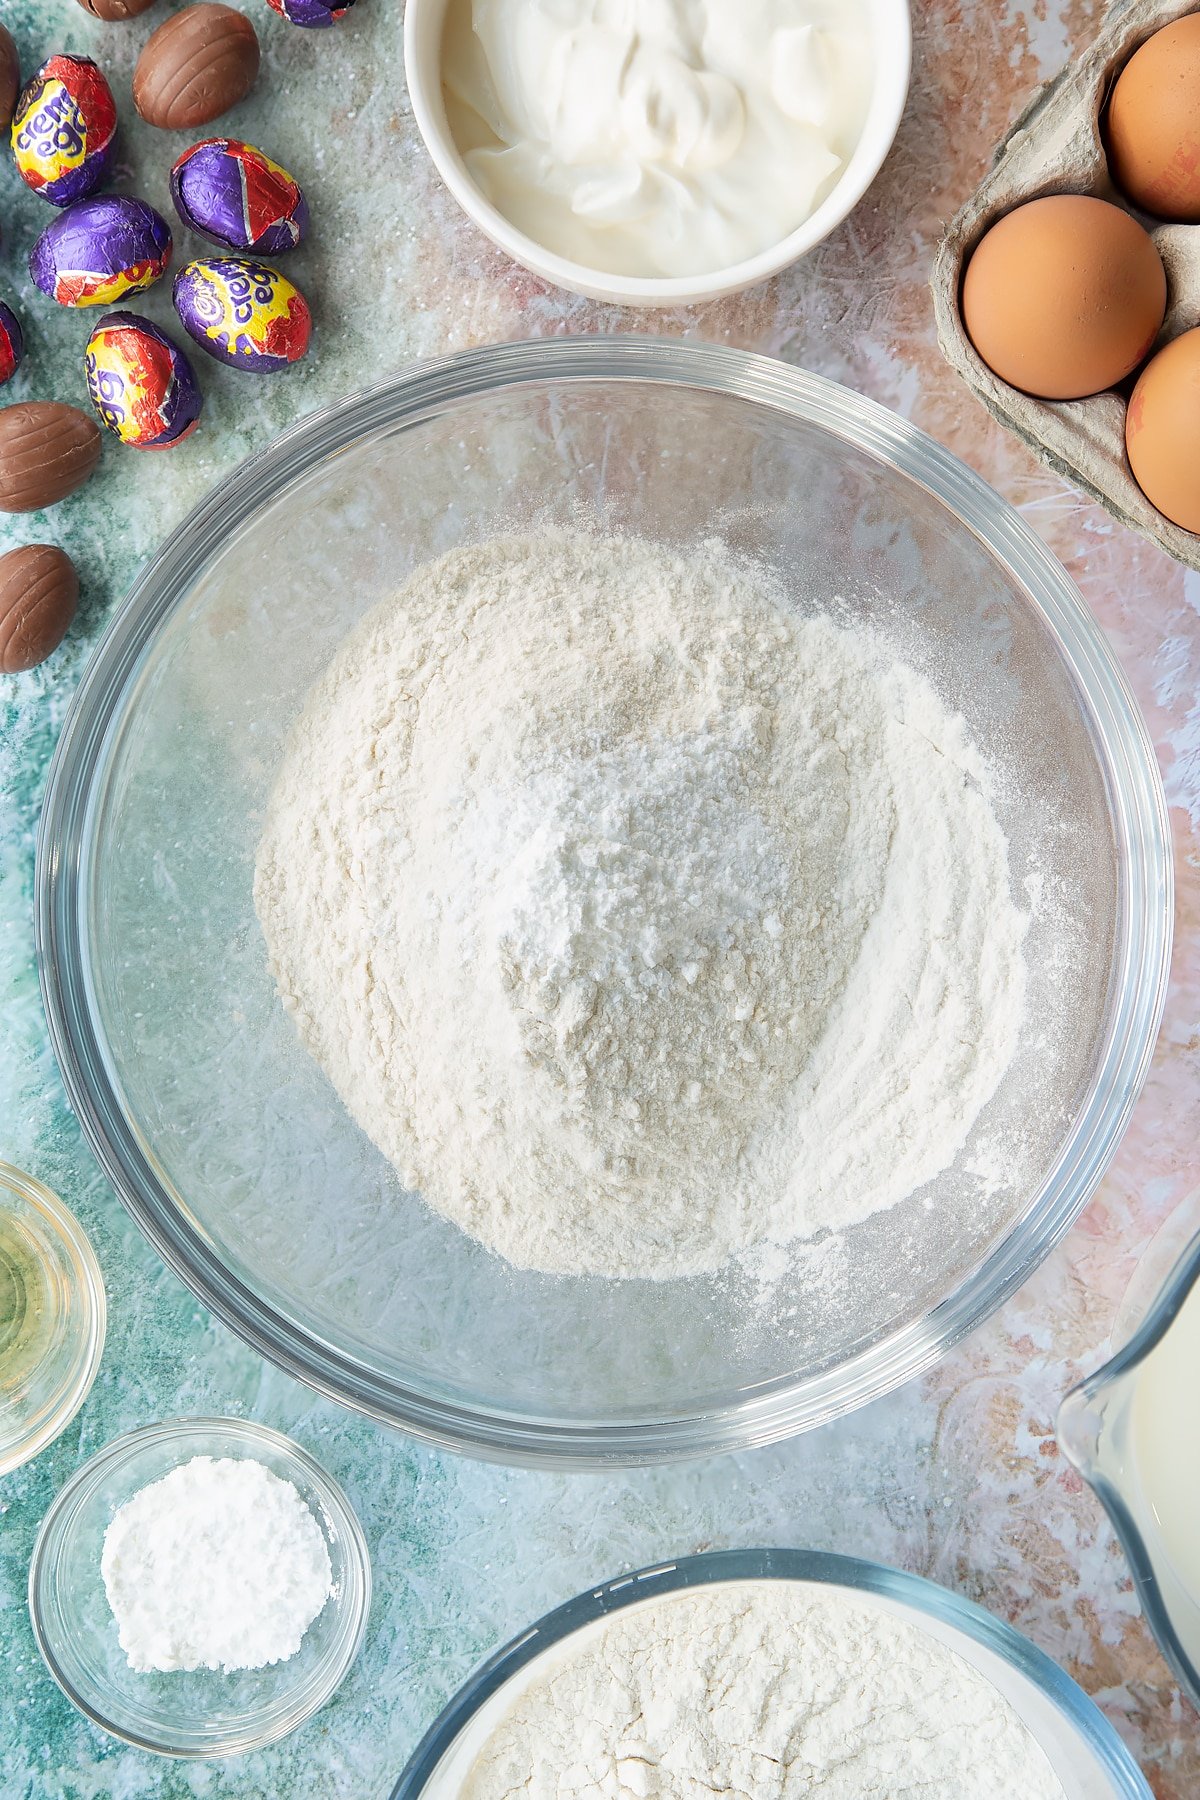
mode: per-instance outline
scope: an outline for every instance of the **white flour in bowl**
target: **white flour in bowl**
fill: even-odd
[[[564,1644],[492,1729],[462,1787],[462,1800],[690,1800],[702,1795],[793,1800],[1064,1800],[1064,1789],[1011,1703],[961,1657],[916,1626],[835,1590],[806,1583],[746,1583],[717,1586],[621,1612],[577,1645]]]
[[[426,565],[353,632],[303,709],[271,797],[258,854],[254,894],[276,982],[304,1040],[361,1126],[427,1201],[514,1265],[564,1273],[667,1278],[715,1270],[741,1250],[843,1228],[902,1199],[951,1165],[1011,1061],[1023,1010],[1025,918],[1011,896],[1005,839],[992,810],[987,769],[958,716],[871,635],[791,612],[772,578],[712,541],[686,557],[651,543],[582,533],[496,540]]]

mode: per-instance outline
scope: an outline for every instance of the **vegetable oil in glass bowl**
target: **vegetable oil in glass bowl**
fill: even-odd
[[[0,1162],[0,1475],[10,1472],[52,1442],[71,1420],[92,1385],[102,1352],[105,1324],[104,1289],[94,1252],[73,1216],[47,1188],[9,1165]]]

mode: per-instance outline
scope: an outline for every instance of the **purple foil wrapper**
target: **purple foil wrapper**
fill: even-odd
[[[208,354],[232,367],[256,373],[277,373],[297,362],[307,353],[312,329],[311,312],[302,294],[289,280],[267,264],[228,258],[205,258],[187,264],[176,277],[173,298],[180,319],[188,333]]]
[[[127,294],[147,289],[164,274],[172,254],[172,234],[164,218],[144,202],[127,197],[109,196],[78,202],[50,224],[35,244],[29,263],[31,276],[41,291],[65,306],[110,305]]]
[[[56,207],[66,207],[94,192],[108,178],[114,161],[117,114],[111,88],[99,67],[89,58],[60,54],[50,57],[20,95],[11,125],[11,142],[18,173],[31,189]]]
[[[338,23],[354,4],[356,0],[268,0],[268,4],[285,19],[296,25],[309,28],[325,28]]]
[[[308,208],[301,189],[292,176],[260,150],[239,140],[215,138],[197,144],[180,156],[171,173],[172,200],[184,224],[228,249],[275,256],[296,246],[306,234],[309,221]]]

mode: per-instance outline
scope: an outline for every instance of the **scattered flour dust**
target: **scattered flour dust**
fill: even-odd
[[[696,1796],[752,1796],[754,1800],[861,1800],[1064,1800],[1064,1791],[1040,1748],[1008,1701],[961,1657],[909,1622],[814,1585],[779,1582],[721,1586],[620,1612],[575,1649],[565,1646],[496,1724],[464,1781],[461,1800],[696,1800]]]
[[[552,1272],[669,1278],[716,1270],[737,1253],[843,1228],[897,1202],[950,1166],[1012,1059],[1023,1009],[1025,916],[1014,903],[984,760],[930,685],[868,633],[792,612],[771,574],[711,541],[685,556],[650,542],[582,533],[494,540],[427,564],[354,630],[305,705],[270,800],[257,858],[255,898],[276,983],[303,1039],[362,1128],[429,1203],[514,1265]]]
[[[322,1610],[332,1589],[332,1572],[324,1534],[297,1488],[255,1459],[199,1455],[139,1490],[116,1511],[104,1537],[100,1571],[129,1667],[139,1672],[205,1669],[230,1671],[256,1669],[290,1659],[299,1649],[305,1632]]]

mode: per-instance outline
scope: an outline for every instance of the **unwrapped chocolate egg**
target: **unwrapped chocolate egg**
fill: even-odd
[[[0,122],[6,129],[10,126],[21,88],[19,58],[15,41],[6,27],[0,24]]]
[[[29,187],[55,206],[67,207],[93,193],[109,175],[114,160],[117,116],[113,94],[101,70],[90,58],[55,54],[21,92],[12,121],[11,141],[18,172]]]
[[[212,356],[232,367],[258,373],[278,372],[299,361],[307,352],[312,330],[311,312],[301,292],[277,270],[262,263],[210,257],[191,262],[180,271],[174,283],[174,302],[181,321],[191,337]]]
[[[966,268],[961,300],[963,321],[978,355],[1003,381],[1034,396],[1056,400],[1081,398],[1117,385],[1147,356],[1163,320],[1167,294],[1165,268],[1151,237],[1131,215],[1113,204],[1090,196],[1054,195],[1027,202],[998,220],[980,240]]]
[[[338,23],[351,9],[356,0],[268,0],[268,5],[281,16],[293,24],[308,28],[326,28]]]
[[[156,4],[158,0],[79,0],[79,4],[95,18],[108,22],[124,22],[136,18]]]
[[[250,250],[262,255],[277,255],[297,246],[307,231],[309,216],[303,193],[293,177],[259,149],[235,139],[213,138],[194,145],[179,158],[171,173],[171,194],[177,210],[185,225],[231,250]]]
[[[1189,532],[1200,533],[1200,328],[1191,329],[1173,340],[1155,355],[1140,375],[1129,402],[1126,423],[1126,448],[1133,475],[1151,503],[1166,517]]]
[[[104,317],[89,338],[85,358],[86,381],[93,404],[104,426],[129,447],[147,450],[168,449],[182,442],[196,429],[202,409],[202,396],[189,360],[166,333],[145,317],[120,310]]]
[[[133,93],[136,109],[145,121],[164,130],[191,130],[211,122],[245,98],[258,78],[261,51],[253,25],[244,13],[223,4],[203,0],[171,15],[152,35],[141,52],[134,72]]]
[[[47,227],[35,245],[28,264],[34,281],[41,291],[64,306],[110,305],[128,294],[143,291],[159,279],[168,267],[172,251],[172,232],[163,217],[143,201],[127,197],[107,196],[78,203]]]
[[[95,421],[75,407],[61,402],[26,402],[0,408],[0,511],[11,513],[31,512],[56,504],[80,488],[91,476],[101,458],[102,434]]]
[[[62,641],[76,613],[79,589],[78,577],[70,558],[56,546],[37,544],[13,549],[0,556],[0,674],[12,674],[29,670],[44,661]]]
[[[19,367],[24,355],[24,342],[22,329],[16,314],[5,304],[0,301],[0,385],[7,383]]]

